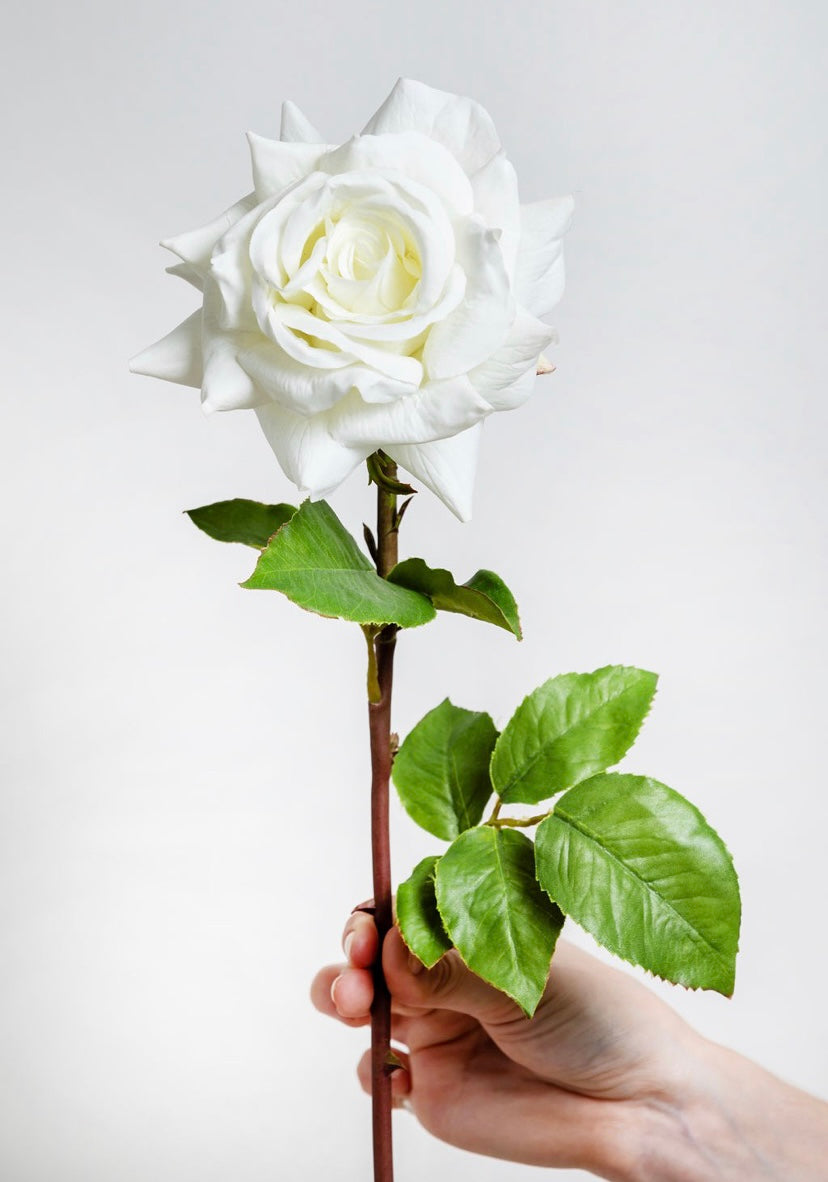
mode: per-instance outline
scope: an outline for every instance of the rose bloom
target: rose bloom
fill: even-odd
[[[170,333],[131,360],[131,370],[201,389],[205,411],[253,408],[285,474],[306,496],[323,498],[379,447],[463,519],[469,516],[482,423],[489,414],[521,405],[532,392],[539,356],[555,335],[542,320],[562,295],[564,276],[561,240],[573,210],[569,196],[520,205],[516,176],[486,111],[475,101],[401,79],[361,133],[340,146],[327,145],[294,104],[284,104],[279,141],[249,135],[255,189],[209,224],[161,243],[182,261],[168,269],[203,292],[203,306]]]

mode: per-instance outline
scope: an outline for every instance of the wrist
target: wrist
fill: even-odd
[[[787,1084],[739,1054],[697,1037],[685,1049],[681,1072],[669,1088],[631,1106],[620,1128],[614,1170],[604,1176],[624,1182],[755,1182],[822,1182],[828,1150],[828,1105]]]

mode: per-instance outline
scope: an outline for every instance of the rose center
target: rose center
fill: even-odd
[[[326,250],[318,272],[329,295],[344,312],[379,315],[402,309],[421,278],[422,266],[416,246],[404,224],[388,215],[349,208],[336,215],[329,215],[319,236],[326,238]]]

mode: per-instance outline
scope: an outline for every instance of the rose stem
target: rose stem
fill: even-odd
[[[389,624],[379,631],[374,641],[379,698],[376,702],[369,701],[369,721],[372,770],[371,814],[373,882],[375,917],[380,949],[393,921],[389,823],[389,784],[391,768],[391,707],[393,664],[397,627]],[[379,955],[374,968],[374,1001],[371,1012],[372,1045],[371,1049],[374,1182],[393,1182],[391,1107],[391,1078],[393,1071],[390,1060],[391,1001]],[[396,494],[378,482],[377,495],[377,572],[385,578],[398,559],[398,541],[396,513]],[[379,467],[391,481],[396,478],[396,466],[385,458],[378,458]]]

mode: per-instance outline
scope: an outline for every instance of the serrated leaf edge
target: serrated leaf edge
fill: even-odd
[[[718,992],[726,997],[732,997],[733,987],[728,994],[715,986],[694,984],[688,981],[674,980],[646,966],[626,955],[611,941],[600,939],[585,928],[573,916],[568,916],[602,947],[626,963],[643,970],[656,979],[680,986],[694,992],[700,989]],[[734,950],[734,965],[726,961],[723,954],[706,940],[668,901],[659,896],[659,900],[665,904],[687,930],[691,932],[696,942],[701,942],[725,968],[728,980],[735,983],[735,958],[739,950],[739,935]],[[699,817],[718,841],[727,855],[735,879],[739,901],[739,929],[741,932],[741,894],[738,874],[730,851],[718,832],[695,805],[680,793],[652,777],[642,777],[652,780],[675,795],[680,797]],[[612,853],[604,851],[627,872],[649,890],[649,885]],[[537,882],[540,887],[562,911],[561,904],[555,899],[537,874],[537,856],[535,860]],[[572,824],[573,828],[593,841],[593,835],[583,826]],[[556,815],[559,809],[557,805],[549,817],[539,824],[536,838],[542,827]],[[598,773],[571,787],[578,787],[606,773]],[[570,818],[566,818],[566,822],[571,824]]]
[[[498,788],[495,784],[492,769],[498,745],[512,720],[521,708],[528,702],[531,697],[550,683],[564,676],[582,676],[582,673],[572,671],[561,674],[557,674],[549,678],[527,694],[518,705],[500,732],[490,759],[490,775],[495,791],[501,797],[523,777],[515,777],[503,788]],[[647,708],[640,721],[624,754],[621,759],[625,757],[636,741],[651,711],[658,692],[659,675],[649,670],[642,670],[635,666],[624,666],[606,665],[590,672],[591,676],[609,669],[622,669],[651,674],[656,680]],[[594,772],[572,784],[557,790],[535,802],[504,802],[509,804],[526,803],[540,803],[564,792],[568,791],[596,775],[604,773]],[[554,739],[555,743],[582,723],[578,722],[567,728]],[[533,768],[543,753],[541,748],[528,766]],[[619,760],[602,770],[605,772],[619,765]]]

